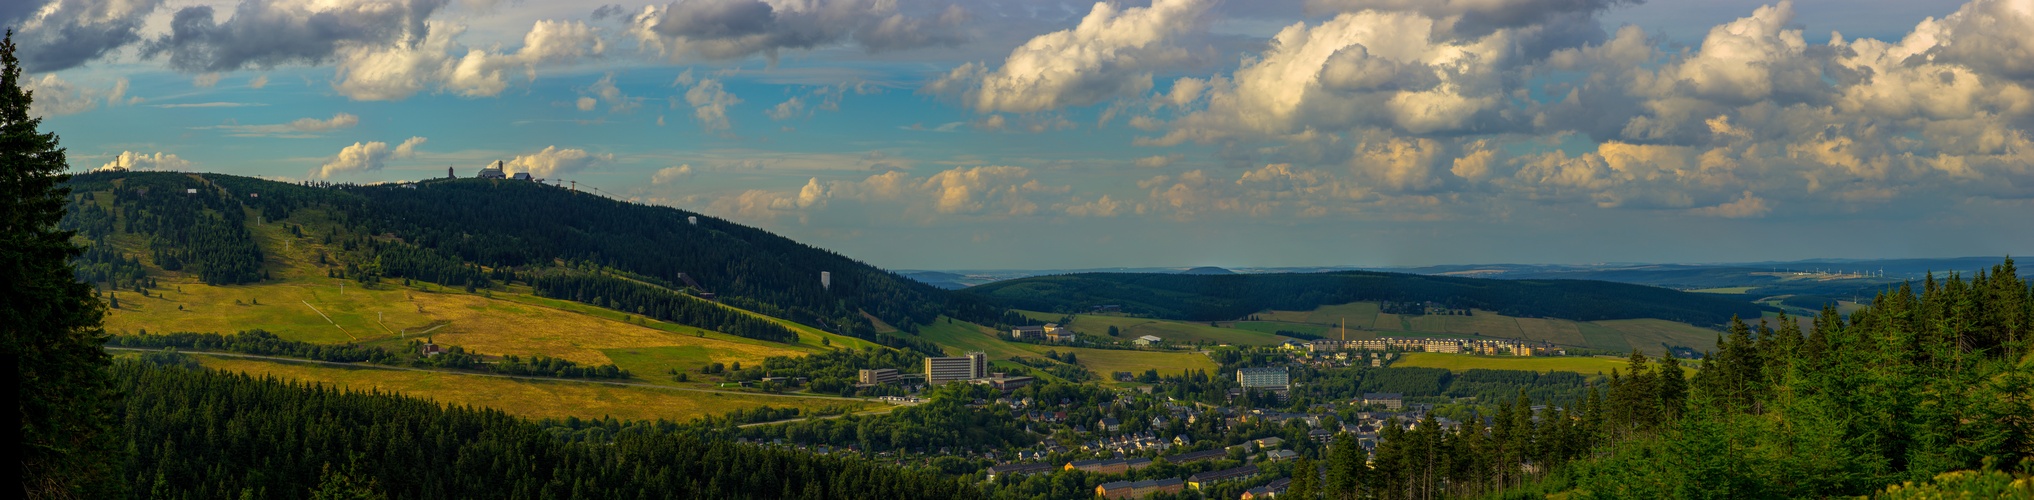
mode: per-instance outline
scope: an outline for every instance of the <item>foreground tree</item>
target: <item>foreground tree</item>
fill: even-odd
[[[109,430],[111,393],[106,369],[108,356],[100,347],[105,338],[101,325],[104,310],[89,286],[75,280],[68,259],[80,253],[69,232],[56,230],[68,191],[58,188],[68,164],[55,134],[38,132],[40,120],[29,115],[32,94],[21,87],[21,73],[10,31],[0,41],[0,117],[0,284],[0,356],[0,363],[15,374],[17,386],[10,394],[19,408],[11,417],[15,435],[6,440],[5,454],[21,459],[21,482],[26,498],[101,498],[117,493],[105,490],[119,484],[113,471],[118,464],[116,438]]]

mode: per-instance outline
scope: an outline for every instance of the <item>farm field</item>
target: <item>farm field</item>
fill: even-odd
[[[1548,342],[1560,345],[1624,351],[1637,348],[1651,354],[1663,353],[1662,343],[1693,347],[1699,350],[1713,348],[1716,332],[1705,328],[1656,319],[1613,320],[1594,322],[1579,322],[1561,319],[1512,317],[1485,310],[1475,310],[1468,316],[1428,315],[1415,316],[1381,313],[1375,303],[1356,303],[1322,307],[1312,311],[1268,311],[1257,314],[1259,318],[1287,321],[1305,318],[1307,322],[1332,331],[1334,322],[1345,318],[1353,325],[1364,325],[1368,327],[1360,335],[1353,329],[1349,338],[1373,338],[1377,336],[1428,336],[1512,338]],[[1251,324],[1250,329],[1261,329],[1266,327]],[[1259,322],[1280,325],[1291,324]]]
[[[1664,352],[1663,343],[1694,348],[1699,351],[1713,350],[1720,332],[1690,325],[1655,319],[1597,321],[1591,324],[1616,332],[1625,343],[1624,349],[1638,349],[1650,355]],[[1598,345],[1592,339],[1592,347],[1610,349],[1615,347],[1608,342],[1608,335],[1598,331],[1596,340],[1604,341],[1603,345]]]
[[[1313,324],[1278,321],[1240,321],[1229,324],[1232,328],[1276,335],[1280,331],[1289,331],[1304,334],[1325,337],[1335,337],[1339,335],[1338,331],[1335,327]],[[1350,330],[1350,338],[1358,338],[1359,330]],[[1362,338],[1369,338],[1366,332]]]
[[[1115,326],[1119,331],[1119,339],[1132,339],[1145,335],[1157,336],[1171,343],[1185,343],[1202,342],[1238,345],[1269,345],[1282,342],[1285,338],[1274,335],[1275,330],[1264,330],[1211,326],[1207,323],[1203,323],[1109,315],[1092,315],[1082,314],[1073,316],[1073,321],[1064,326],[1082,335],[1106,336],[1108,327]],[[1059,322],[1062,316],[1049,313],[1030,311],[1017,311],[1028,318],[1040,322]]]
[[[650,320],[583,304],[515,293],[467,294],[432,285],[408,287],[384,284],[370,291],[351,281],[341,294],[337,279],[297,278],[258,285],[212,286],[180,279],[164,279],[163,289],[147,298],[122,293],[121,308],[109,311],[105,325],[111,333],[211,332],[228,334],[249,329],[264,329],[286,339],[317,343],[360,343],[396,347],[421,334],[443,345],[456,345],[485,355],[545,355],[593,365],[615,362],[606,352],[615,349],[672,348],[691,351],[693,355],[663,358],[674,363],[622,366],[646,376],[670,369],[694,369],[712,362],[755,362],[769,356],[802,354],[824,350],[819,339],[828,339],[835,348],[866,345],[864,341],[813,331],[801,331],[800,344],[784,344],[747,339],[686,326]]]
[[[1584,346],[1589,344],[1582,334],[1579,324],[1571,321],[1539,318],[1511,318],[1520,332],[1520,338],[1550,342],[1558,344]]]
[[[1206,356],[1198,353],[1181,351],[1143,351],[1100,349],[1007,342],[986,328],[970,323],[956,321],[951,323],[943,319],[920,327],[920,337],[942,344],[949,356],[975,351],[985,352],[992,360],[1005,360],[1012,356],[1041,357],[1048,350],[1075,354],[1079,365],[1103,377],[1118,371],[1142,372],[1153,368],[1164,374],[1172,374],[1191,369],[1214,371],[1217,365]]]
[[[1546,373],[1557,371],[1572,372],[1586,375],[1607,376],[1612,369],[1622,369],[1628,366],[1626,359],[1611,357],[1587,357],[1571,356],[1549,357],[1481,356],[1463,354],[1423,353],[1405,353],[1390,366],[1404,367],[1442,368],[1457,372],[1473,369],[1524,370]]]
[[[598,418],[610,416],[620,419],[685,421],[705,416],[722,414],[735,409],[763,407],[814,409],[845,405],[861,411],[878,403],[843,399],[799,398],[660,389],[565,381],[535,381],[449,373],[339,367],[196,355],[192,356],[208,368],[307,382],[323,383],[356,390],[380,390],[452,404],[494,408],[525,418]]]
[[[1444,320],[1446,331],[1454,333],[1472,333],[1484,336],[1511,338],[1524,338],[1540,340],[1526,335],[1521,326],[1519,319],[1500,315],[1492,311],[1474,310],[1470,316],[1437,316]]]
[[[1304,322],[1327,325],[1335,325],[1346,318],[1350,325],[1362,325],[1361,318],[1375,318],[1379,313],[1379,307],[1376,303],[1368,302],[1356,302],[1347,304],[1322,306],[1307,312]]]

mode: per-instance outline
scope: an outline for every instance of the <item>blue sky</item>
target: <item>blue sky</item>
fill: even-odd
[[[2034,249],[2034,30],[2034,2],[1479,0],[1134,1],[698,0],[596,4],[501,0],[32,0],[0,9],[0,22],[14,26],[45,128],[61,134],[74,168],[172,169],[363,184],[472,173],[491,161],[643,203],[673,206],[752,224],[886,267],[920,269],[1139,266],[1413,265],[1443,263],[1713,262],[1809,258],[1998,255]]]

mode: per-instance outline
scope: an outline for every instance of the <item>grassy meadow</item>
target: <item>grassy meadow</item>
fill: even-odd
[[[763,407],[816,409],[843,406],[861,410],[880,405],[872,402],[846,399],[801,398],[622,386],[585,382],[524,380],[453,373],[339,367],[324,365],[196,355],[195,359],[208,368],[307,382],[321,383],[356,390],[379,390],[451,404],[493,408],[526,418],[595,418],[687,420],[726,413],[735,409]]]

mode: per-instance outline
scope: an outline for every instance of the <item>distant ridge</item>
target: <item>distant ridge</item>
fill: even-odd
[[[250,220],[280,221],[302,212],[333,220],[344,230],[337,235],[346,255],[333,255],[356,267],[347,269],[348,277],[416,279],[452,286],[488,286],[497,281],[528,281],[533,277],[592,272],[679,290],[689,279],[720,300],[768,315],[856,336],[872,336],[876,331],[863,312],[892,325],[927,324],[942,315],[994,323],[1004,312],[971,296],[956,295],[827,250],[807,245],[749,226],[673,208],[638,204],[529,181],[467,178],[370,185],[322,185],[294,184],[224,174],[112,171],[75,175],[67,184],[77,191],[113,190],[175,207],[199,203],[216,213],[238,214],[244,208]],[[232,238],[200,239],[148,251],[204,256],[215,253],[212,241],[247,243],[243,230]],[[617,296],[594,294],[566,299],[612,303]],[[262,278],[257,275],[222,278],[225,283],[248,283]],[[830,286],[821,284],[821,272],[830,273]]]
[[[1232,275],[1237,273],[1221,267],[1203,266],[1205,267],[1196,267],[1185,270],[1178,273],[1184,275]]]
[[[962,291],[1011,308],[1062,313],[1082,312],[1100,305],[1119,305],[1125,313],[1158,318],[1197,321],[1233,320],[1266,310],[1309,310],[1321,306],[1363,301],[1434,302],[1454,308],[1484,309],[1515,317],[1540,317],[1587,321],[1651,318],[1708,326],[1726,324],[1733,315],[1754,319],[1775,308],[1716,295],[1691,293],[1656,287],[1599,281],[1561,280],[1501,280],[1357,271],[1325,273],[1253,274],[1217,275],[1094,273],[1022,278],[973,287]]]

